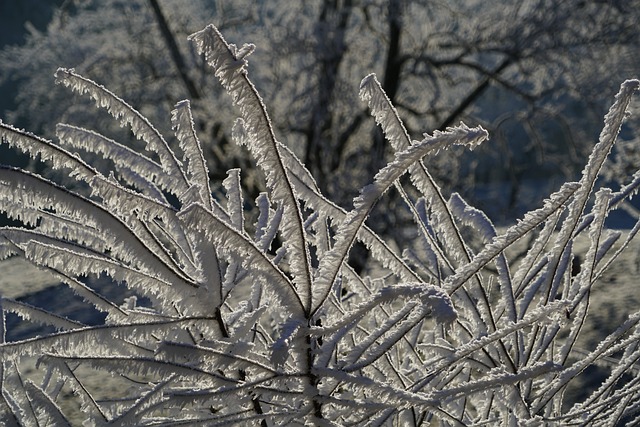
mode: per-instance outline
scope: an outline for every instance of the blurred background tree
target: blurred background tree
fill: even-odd
[[[107,128],[113,121],[96,122],[94,113],[65,90],[53,85],[53,74],[58,66],[69,67],[109,88],[150,118],[159,129],[170,135],[168,115],[177,100],[192,99],[213,181],[220,181],[229,167],[242,167],[251,192],[259,190],[231,141],[232,109],[201,60],[187,43],[187,36],[214,21],[231,43],[253,42],[257,47],[249,72],[267,101],[278,137],[306,163],[324,192],[347,207],[355,193],[391,155],[358,95],[358,83],[368,73],[375,72],[392,102],[396,105],[413,139],[464,120],[468,125],[483,124],[493,139],[471,155],[459,152],[428,160],[430,169],[447,194],[455,190],[499,221],[511,221],[564,181],[575,178],[595,140],[612,94],[625,78],[637,77],[640,40],[638,0],[446,0],[332,0],[320,2],[201,0],[68,0],[51,3],[49,25],[28,25],[26,39],[13,38],[0,54],[0,83],[14,101],[2,114],[3,119],[53,139],[55,123],[62,121],[129,138],[122,130]],[[23,2],[3,2],[4,20]],[[386,218],[379,227],[394,226],[399,218]]]

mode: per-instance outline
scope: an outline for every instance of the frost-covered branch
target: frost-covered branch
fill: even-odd
[[[58,69],[57,81],[91,98],[147,145],[143,153],[89,129],[69,124],[57,125],[58,144],[0,122],[0,141],[50,165],[39,174],[0,166],[0,210],[16,223],[0,228],[0,259],[9,264],[18,255],[73,290],[63,312],[53,305],[0,296],[0,418],[23,425],[74,425],[65,397],[72,394],[85,422],[97,425],[390,425],[417,426],[439,421],[447,426],[634,423],[640,397],[639,365],[640,310],[635,309],[628,319],[593,346],[585,337],[595,292],[608,268],[629,248],[640,227],[640,220],[630,231],[608,230],[607,218],[640,189],[640,176],[636,173],[616,192],[598,186],[597,176],[614,144],[640,81],[624,82],[579,182],[567,182],[518,222],[500,231],[485,214],[455,192],[447,200],[422,159],[457,143],[473,148],[489,137],[484,128],[459,125],[412,142],[404,123],[373,74],[362,80],[360,92],[396,155],[376,173],[370,185],[361,187],[350,212],[325,194],[291,148],[277,140],[262,98],[248,76],[246,59],[255,46],[230,46],[212,24],[190,38],[241,112],[234,124],[234,140],[245,146],[265,176],[266,190],[255,196],[245,186],[254,176],[236,166],[212,181],[199,135],[189,101],[179,101],[168,118],[175,134],[177,154],[147,118],[113,93],[71,70]],[[375,207],[393,186],[405,204],[386,206],[389,218],[412,215],[417,229],[398,225],[394,237],[376,233],[367,224]],[[584,385],[582,373],[595,365],[607,373],[601,383]],[[349,254],[358,241],[368,256],[358,267],[349,265]],[[103,396],[90,382],[118,381],[114,396]],[[98,156],[114,165],[108,173],[89,162]],[[34,357],[41,375],[34,376],[28,368]],[[584,397],[565,392],[575,386],[585,389]],[[69,173],[75,180],[58,180],[60,171]],[[27,321],[33,329],[12,328]]]

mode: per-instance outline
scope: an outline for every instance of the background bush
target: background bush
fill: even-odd
[[[456,191],[501,225],[511,224],[566,180],[576,180],[601,129],[600,122],[610,104],[605,94],[616,93],[619,84],[638,70],[638,5],[636,1],[501,0],[488,6],[480,1],[431,2],[394,0],[336,1],[307,4],[286,2],[147,0],[67,1],[61,3],[45,31],[30,27],[23,46],[6,46],[0,59],[0,80],[11,93],[4,99],[17,101],[5,108],[7,121],[51,139],[55,136],[55,125],[61,120],[100,130],[124,142],[132,139],[104,115],[94,113],[87,102],[51,86],[51,76],[60,65],[70,68],[123,96],[155,124],[164,135],[171,132],[167,118],[177,99],[190,99],[212,180],[221,183],[229,168],[243,168],[250,202],[264,189],[261,178],[251,176],[252,165],[232,141],[233,109],[200,57],[187,42],[187,36],[213,21],[230,39],[260,41],[251,77],[271,107],[271,121],[280,138],[306,164],[323,193],[348,210],[352,198],[393,155],[358,98],[358,82],[367,74],[375,72],[392,103],[398,108],[410,136],[418,140],[425,130],[444,130],[462,120],[470,126],[481,125],[491,133],[493,143],[470,153],[461,148],[453,148],[455,155],[433,155],[429,169],[448,195]],[[384,235],[401,221],[412,222],[409,216],[379,214],[372,227]],[[1,14],[8,21],[4,28],[14,26],[16,5]]]

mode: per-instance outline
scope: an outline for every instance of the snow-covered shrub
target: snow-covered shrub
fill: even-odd
[[[177,102],[171,118],[178,146],[174,149],[140,113],[103,87],[67,69],[58,69],[57,82],[88,96],[146,143],[146,152],[136,152],[93,131],[60,123],[57,144],[1,123],[2,141],[48,162],[51,168],[69,174],[64,186],[32,173],[7,167],[0,168],[0,208],[25,226],[1,228],[3,258],[17,254],[57,276],[93,307],[107,314],[104,324],[93,327],[11,299],[2,299],[2,311],[56,327],[57,332],[18,341],[7,341],[3,330],[0,408],[5,422],[23,425],[65,425],[71,423],[60,402],[66,389],[71,389],[89,425],[425,425],[430,421],[446,425],[595,425],[633,419],[640,402],[640,376],[630,376],[640,355],[640,310],[592,349],[577,346],[588,309],[591,288],[639,230],[640,223],[626,235],[604,228],[605,217],[638,190],[639,172],[617,193],[603,187],[590,204],[597,175],[615,141],[638,81],[624,82],[580,181],[566,183],[541,206],[500,234],[485,215],[455,194],[446,200],[422,159],[455,143],[472,148],[488,138],[485,129],[460,125],[413,142],[374,75],[363,78],[360,92],[396,154],[346,211],[320,194],[311,175],[287,147],[278,142],[259,94],[249,79],[247,57],[255,47],[229,45],[213,25],[190,36],[241,113],[234,126],[234,140],[247,148],[263,173],[269,191],[256,198],[257,215],[244,208],[241,170],[230,170],[220,190],[211,188],[188,101]],[[415,232],[401,249],[374,233],[365,223],[376,205],[393,186],[415,218]],[[566,402],[565,392],[585,369],[599,364],[610,367],[607,378],[578,402]],[[86,277],[112,278],[136,294],[118,302],[100,294]],[[96,370],[111,373],[123,384],[121,396],[102,396],[88,385]],[[367,247],[369,264],[358,272],[347,261],[355,242]],[[99,155],[112,162],[112,173],[104,174],[86,162],[83,158]],[[577,270],[574,241],[587,234],[590,245]],[[530,241],[525,257],[510,259],[508,248],[525,237]],[[28,376],[19,368],[36,356],[41,377]]]

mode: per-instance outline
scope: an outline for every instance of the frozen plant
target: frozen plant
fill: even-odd
[[[246,147],[265,176],[267,192],[257,197],[255,224],[244,207],[241,170],[229,170],[221,191],[212,191],[188,100],[177,103],[171,119],[179,149],[174,150],[143,116],[107,89],[67,69],[57,70],[57,82],[91,98],[146,144],[146,152],[137,152],[91,130],[60,123],[57,144],[2,123],[0,129],[2,141],[44,161],[74,179],[63,186],[33,173],[8,167],[0,168],[0,208],[24,226],[1,228],[3,258],[17,254],[57,276],[89,304],[107,315],[104,324],[93,327],[5,297],[1,311],[55,327],[57,332],[18,341],[7,341],[3,330],[0,408],[7,425],[71,425],[70,415],[61,402],[65,390],[71,389],[88,425],[328,425],[610,425],[634,419],[640,403],[640,377],[633,375],[640,352],[639,310],[593,349],[577,346],[589,307],[590,289],[640,229],[640,222],[626,235],[605,229],[604,218],[635,193],[640,183],[639,172],[617,193],[603,187],[589,204],[598,173],[616,139],[638,80],[624,82],[579,182],[569,182],[505,232],[499,233],[486,216],[455,194],[446,199],[422,159],[455,143],[473,148],[488,138],[485,129],[461,125],[412,141],[374,74],[363,78],[360,93],[396,154],[346,211],[321,194],[306,167],[275,137],[265,106],[249,78],[247,58],[255,47],[229,45],[213,25],[190,36],[241,113],[234,125],[234,141]],[[398,250],[365,225],[371,212],[393,186],[415,218],[415,238]],[[569,402],[564,393],[586,368],[596,365],[610,366],[607,378],[580,400]],[[101,295],[86,277],[110,278],[135,293],[122,302]],[[109,372],[122,382],[122,396],[104,396],[89,384],[96,371]],[[357,241],[369,250],[369,265],[361,272],[348,265],[350,250]],[[591,245],[575,275],[574,240],[586,234]],[[113,172],[102,174],[79,155],[100,156],[113,162]],[[526,236],[531,242],[523,259],[510,259],[509,247]],[[41,377],[29,376],[20,368],[36,356]],[[479,249],[469,242],[484,241]]]

